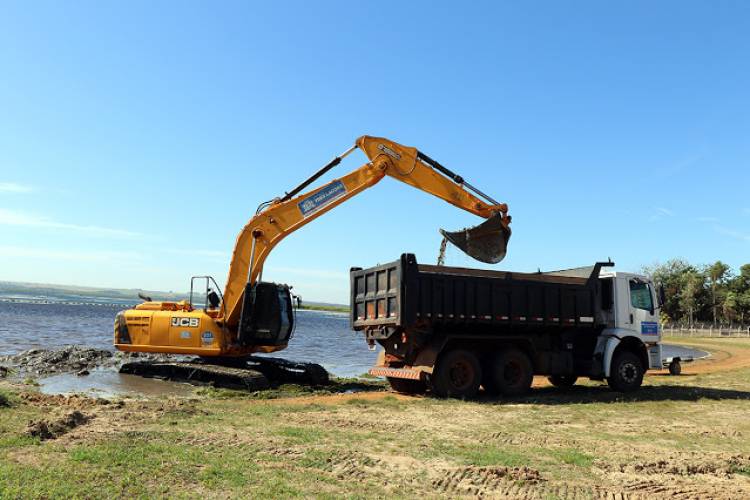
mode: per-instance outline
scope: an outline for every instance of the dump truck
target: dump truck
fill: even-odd
[[[420,393],[429,390],[436,396],[467,398],[475,396],[481,387],[489,394],[511,396],[523,394],[530,389],[534,375],[545,375],[554,386],[572,386],[579,377],[607,381],[613,390],[625,392],[637,390],[647,369],[662,369],[659,316],[664,292],[647,277],[630,273],[607,271],[613,262],[598,262],[591,266],[551,272],[521,273],[418,264],[414,254],[403,254],[399,260],[369,268],[351,268],[351,328],[363,332],[370,347],[383,346],[371,375],[386,377],[395,392]]]

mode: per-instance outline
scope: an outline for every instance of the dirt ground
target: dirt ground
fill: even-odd
[[[530,396],[511,400],[447,401],[382,392],[306,396],[260,400],[229,391],[201,393],[189,398],[158,400],[107,400],[76,396],[46,396],[24,388],[5,386],[11,405],[0,410],[0,497],[43,497],[178,496],[199,497],[292,496],[402,497],[579,498],[634,499],[667,498],[750,498],[750,341],[742,339],[679,339],[679,343],[711,351],[710,358],[685,365],[679,378],[653,371],[638,394],[620,395],[598,382],[584,382],[568,390],[553,389],[540,378]]]

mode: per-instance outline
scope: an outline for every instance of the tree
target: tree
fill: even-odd
[[[736,317],[738,318],[739,322],[744,323],[746,319],[750,319],[750,264],[746,264],[740,267],[740,273],[728,283],[729,290],[734,294],[736,303],[735,310]]]
[[[679,302],[682,310],[686,313],[690,327],[694,324],[696,313],[699,309],[700,301],[699,299],[705,283],[705,277],[700,273],[693,270],[689,270],[682,275],[682,288],[679,297]]]
[[[689,272],[697,272],[696,268],[685,261],[680,259],[672,259],[663,264],[656,263],[653,266],[643,267],[643,273],[651,277],[654,282],[662,285],[665,293],[665,302],[662,308],[662,314],[666,316],[670,321],[674,321],[684,318],[687,313],[683,308],[681,304],[682,289],[684,285],[684,275]]]
[[[729,276],[730,267],[719,260],[707,267],[706,274],[709,280],[711,292],[711,304],[713,324],[716,325],[717,321],[717,310],[719,305],[718,301],[719,287],[724,284]]]
[[[722,301],[722,314],[726,320],[730,322],[736,317],[738,310],[739,302],[739,298],[734,291],[728,291]]]

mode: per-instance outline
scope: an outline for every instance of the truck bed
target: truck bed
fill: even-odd
[[[403,254],[399,260],[367,269],[355,268],[351,269],[351,323],[354,330],[365,330],[424,327],[448,327],[459,324],[463,330],[481,326],[505,325],[552,328],[585,328],[601,326],[601,287],[598,277],[601,267],[612,263],[597,263],[589,267],[542,273],[521,273],[418,264],[413,254]]]

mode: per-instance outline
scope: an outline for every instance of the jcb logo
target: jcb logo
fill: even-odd
[[[171,326],[176,327],[186,327],[197,328],[199,325],[199,318],[182,317],[172,317],[171,320]]]

